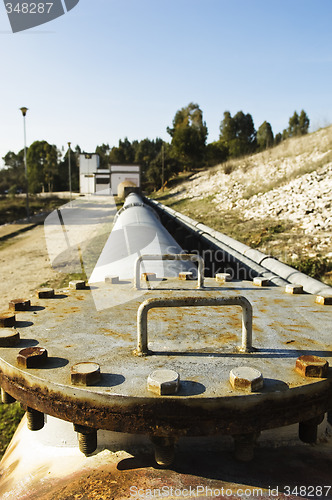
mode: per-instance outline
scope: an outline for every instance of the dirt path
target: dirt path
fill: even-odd
[[[0,312],[8,310],[8,304],[9,300],[17,298],[29,298],[34,295],[35,289],[49,280],[54,280],[60,275],[51,268],[46,248],[43,225],[34,228],[24,233],[18,235],[0,244]]]

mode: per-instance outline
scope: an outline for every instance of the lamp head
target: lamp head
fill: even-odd
[[[21,107],[20,109],[22,113],[22,114],[25,118],[28,108],[24,107]]]

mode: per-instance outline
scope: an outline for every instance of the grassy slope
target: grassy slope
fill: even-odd
[[[26,218],[26,200],[25,196],[0,196],[0,225]],[[42,212],[49,212],[69,201],[69,200],[59,198],[55,196],[49,197],[39,197],[29,194],[29,202],[30,216]]]

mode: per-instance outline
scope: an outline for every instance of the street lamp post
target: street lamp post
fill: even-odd
[[[28,108],[24,107],[21,107],[20,109],[22,113],[23,117],[24,131],[24,159],[25,171],[26,191],[26,209],[28,221],[30,221],[29,203],[28,182],[27,162],[26,145],[26,123],[25,119]]]
[[[164,162],[165,164],[164,157],[164,143],[162,143],[162,191],[164,191],[164,182],[165,184],[164,175]]]
[[[72,197],[72,193],[71,176],[71,142],[68,142],[68,160],[69,178],[69,184],[70,200],[71,202]]]

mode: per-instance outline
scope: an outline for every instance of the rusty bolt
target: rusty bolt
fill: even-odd
[[[285,292],[291,294],[302,294],[303,292],[303,286],[301,285],[287,284],[285,288]]]
[[[155,455],[155,459],[156,463],[162,467],[169,467],[174,460],[175,452],[175,437],[167,437],[151,436],[151,440],[154,446]]]
[[[110,276],[106,276],[105,278],[105,282],[113,284],[118,284],[119,282],[119,276],[111,275]]]
[[[3,404],[11,404],[15,402],[16,400],[9,394],[2,389],[4,388],[1,388],[1,400]]]
[[[178,391],[180,380],[179,374],[175,371],[170,369],[157,369],[151,373],[148,377],[147,382],[147,386],[148,390],[159,395],[171,395],[177,393]]]
[[[38,298],[53,298],[55,294],[54,289],[50,288],[41,288],[36,291],[36,294]]]
[[[74,280],[69,282],[69,288],[78,290],[85,289],[86,287],[86,282],[83,280]]]
[[[317,303],[323,305],[332,305],[332,295],[329,296],[325,295],[317,295],[315,301]]]
[[[28,407],[27,408],[27,413],[26,411],[28,429],[32,431],[37,431],[43,428],[44,426],[45,419],[44,418],[44,414],[41,412],[32,408]]]
[[[97,446],[97,430],[82,425],[74,424],[74,429],[78,434],[79,449],[83,454],[88,455],[92,454],[96,450]]]
[[[15,311],[26,311],[30,309],[31,304],[30,300],[24,299],[14,299],[9,302],[9,309]]]
[[[258,438],[260,433],[256,432],[257,433],[242,434],[233,436],[234,440],[234,450],[235,458],[240,461],[244,462],[248,462],[254,459],[254,449]]]
[[[81,385],[88,386],[93,385],[99,382],[101,378],[100,369],[100,365],[96,363],[92,362],[82,362],[76,364],[71,367],[71,383],[74,385]]]
[[[263,387],[263,377],[261,372],[253,368],[249,367],[239,367],[231,370],[230,373],[230,382],[233,388],[233,389],[246,391],[251,392],[256,392]]]
[[[229,273],[216,273],[215,276],[216,281],[220,282],[231,281],[232,279],[231,274]]]
[[[317,440],[317,436],[318,426],[324,419],[325,415],[324,414],[315,417],[306,421],[300,422],[299,423],[299,438],[302,442],[307,443],[315,443]]]
[[[1,329],[0,332],[0,347],[11,347],[17,345],[20,341],[20,335],[18,331],[16,329],[12,328],[8,329],[7,328],[5,329]]]
[[[296,361],[296,366],[295,368],[298,373],[305,377],[319,378],[323,378],[327,377],[329,365],[327,361],[324,359],[314,355],[304,355],[299,357]]]
[[[253,280],[253,284],[256,286],[260,286],[262,287],[269,286],[270,282],[269,283],[269,279],[261,277],[255,277]]]
[[[193,273],[191,272],[179,272],[179,275],[178,276],[180,280],[192,280],[193,278]]]
[[[0,327],[11,327],[15,326],[15,323],[16,319],[15,315],[10,312],[5,312],[7,313],[1,313],[0,316]]]
[[[17,362],[19,366],[26,368],[38,368],[45,364],[46,360],[47,360],[48,354],[46,349],[41,347],[30,347],[21,350],[17,356]]]
[[[152,281],[156,280],[156,274],[154,273],[142,273],[141,275],[141,279],[144,281]]]

